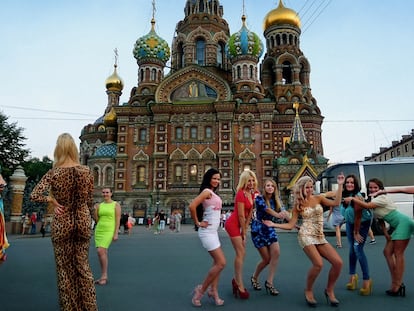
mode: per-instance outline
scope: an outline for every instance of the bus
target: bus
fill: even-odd
[[[367,192],[367,182],[372,178],[379,178],[384,184],[385,189],[390,189],[394,187],[405,186],[414,186],[414,157],[412,158],[394,158],[387,161],[379,162],[372,162],[364,161],[352,163],[341,163],[330,166],[318,175],[316,183],[316,192],[320,193],[324,193],[328,191],[334,191],[338,188],[336,178],[341,172],[346,176],[350,174],[357,176],[360,182],[361,189],[361,193],[366,196]],[[398,207],[398,210],[414,219],[414,194],[392,193],[388,194]],[[376,234],[381,233],[375,221],[373,224],[373,229]]]

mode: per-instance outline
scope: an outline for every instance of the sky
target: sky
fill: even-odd
[[[150,31],[153,11],[152,0],[1,0],[0,55],[0,111],[9,117],[8,122],[21,127],[32,157],[52,156],[57,136],[65,131],[73,135],[79,145],[80,132],[85,125],[92,123],[102,115],[107,105],[105,79],[113,73],[114,49],[118,50],[118,73],[125,83],[121,103],[128,102],[131,88],[137,85],[138,66],[132,52],[135,41]],[[408,95],[414,84],[414,39],[413,1],[399,0],[388,1],[364,0],[284,0],[284,5],[298,12],[302,25],[300,48],[311,64],[310,87],[324,118],[322,129],[324,155],[333,163],[358,161],[410,133],[414,126],[414,105]],[[232,0],[220,0],[232,35],[241,28],[241,15],[245,12],[247,27],[258,34],[264,43],[262,24],[266,14],[277,6],[279,0],[243,0]],[[186,0],[155,0],[155,31],[171,45],[176,24],[183,19]]]

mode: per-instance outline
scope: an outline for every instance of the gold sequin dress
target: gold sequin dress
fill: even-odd
[[[304,207],[301,213],[302,219],[302,224],[298,233],[298,240],[299,244],[303,249],[305,246],[312,245],[323,244],[328,243],[323,232],[323,207],[319,204],[314,207]]]

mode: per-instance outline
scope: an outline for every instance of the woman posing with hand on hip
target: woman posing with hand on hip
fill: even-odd
[[[261,287],[258,278],[261,272],[268,266],[268,274],[265,283],[265,290],[274,296],[279,294],[279,291],[273,286],[273,281],[280,254],[280,249],[278,240],[278,236],[274,228],[269,227],[262,223],[265,220],[271,220],[274,218],[290,220],[290,218],[288,213],[283,209],[279,196],[278,189],[275,181],[271,179],[266,179],[264,186],[264,191],[263,195],[258,195],[255,200],[256,205],[256,217],[251,224],[251,235],[254,246],[256,247],[261,257],[261,261],[257,265],[251,280],[252,285],[255,290],[261,290]]]
[[[191,203],[189,207],[193,221],[198,228],[198,234],[203,246],[209,253],[213,260],[213,265],[210,269],[205,279],[201,285],[196,286],[192,300],[192,304],[197,307],[201,306],[201,299],[205,291],[208,290],[208,296],[213,299],[215,304],[219,306],[224,304],[224,300],[221,299],[218,294],[218,285],[220,274],[226,264],[225,256],[222,250],[217,231],[220,224],[220,219],[222,204],[221,198],[215,193],[220,183],[221,175],[218,170],[211,168],[204,175],[202,183],[200,187],[200,193]],[[200,220],[197,213],[197,206],[202,205],[203,215]]]
[[[277,224],[265,219],[264,223],[269,226],[282,229],[290,229],[294,228],[300,215],[302,218],[302,224],[298,233],[298,242],[313,265],[308,272],[305,290],[305,300],[309,307],[316,307],[317,303],[314,297],[313,286],[315,281],[322,269],[324,258],[331,263],[331,268],[329,272],[327,285],[324,293],[328,303],[332,306],[339,306],[339,301],[335,298],[334,287],[336,282],[340,274],[342,266],[342,260],[334,248],[325,238],[323,231],[323,209],[322,205],[328,207],[340,205],[342,194],[342,189],[344,181],[344,177],[342,174],[337,177],[338,189],[334,200],[327,199],[324,195],[313,195],[313,181],[310,177],[306,176],[300,178],[295,185],[293,190],[294,198],[294,204],[292,212],[292,217],[288,223],[284,224]]]
[[[403,214],[397,210],[397,207],[387,195],[381,180],[374,178],[368,181],[367,188],[371,198],[370,202],[359,201],[352,198],[346,198],[345,202],[349,204],[353,202],[356,208],[373,209],[374,215],[378,220],[382,221],[384,233],[386,240],[386,244],[383,251],[391,276],[391,288],[385,292],[390,296],[405,296],[405,286],[403,283],[403,277],[405,265],[405,260],[404,253],[410,240],[411,236],[414,232],[414,223],[413,219]],[[383,222],[386,221],[394,231],[390,236]],[[406,193],[414,193],[414,188],[400,188],[400,191]],[[397,190],[391,190],[388,192],[400,192]],[[355,223],[355,230],[359,229]]]
[[[58,284],[60,310],[82,310],[93,311],[97,310],[96,296],[91,269],[88,261],[91,232],[93,197],[93,176],[87,166],[79,165],[79,155],[76,144],[70,134],[64,133],[58,137],[55,148],[53,168],[46,173],[33,190],[31,194],[31,201],[49,203],[54,206],[54,215],[51,227],[51,237],[55,256]]]
[[[100,285],[106,285],[108,281],[108,277],[107,273],[108,267],[108,249],[111,243],[118,240],[118,229],[120,225],[121,212],[121,208],[118,202],[112,200],[112,190],[109,188],[102,188],[103,202],[95,205],[95,220],[97,224],[95,230],[95,245],[97,250],[101,271],[101,277],[95,281],[95,284]]]
[[[254,195],[256,190],[257,180],[255,173],[250,170],[244,170],[240,176],[234,204],[234,209],[230,217],[226,220],[225,225],[226,232],[229,234],[231,241],[236,253],[234,261],[234,277],[232,280],[233,293],[236,298],[247,299],[249,298],[249,294],[246,288],[244,287],[242,273],[245,254],[247,230],[251,220],[253,211]]]

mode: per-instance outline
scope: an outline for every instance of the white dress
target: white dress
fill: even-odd
[[[198,234],[202,244],[204,248],[208,251],[213,251],[221,246],[219,239],[217,230],[218,230],[220,223],[220,218],[222,205],[222,201],[220,197],[212,191],[210,190],[212,195],[211,198],[203,201],[203,221],[209,222],[207,228],[201,227],[198,230]]]

